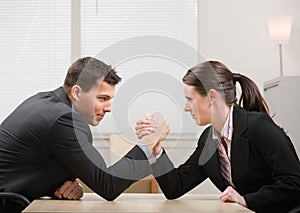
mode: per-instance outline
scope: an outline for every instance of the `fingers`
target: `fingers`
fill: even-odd
[[[152,114],[146,114],[143,120],[140,120],[136,122],[136,128],[135,126],[136,134],[136,135],[141,142],[142,142],[155,154],[159,153],[161,149],[160,142],[164,140],[170,131],[170,128],[168,123],[166,119],[161,113],[156,112]]]
[[[74,194],[73,189],[74,191],[74,186],[70,184],[68,184],[68,185],[64,190],[60,190],[60,192],[64,198],[71,199],[72,199],[72,198]]]
[[[137,134],[138,139],[142,139],[143,137],[152,133],[156,131],[152,129],[148,129],[150,130],[142,130],[136,131],[136,136]]]
[[[168,133],[169,133],[170,129],[169,125],[165,117],[160,113],[153,113],[151,119],[155,125],[152,125],[153,129],[149,128],[143,128],[139,129],[143,122],[139,122],[140,125],[137,128],[137,135],[139,136],[143,136],[139,139],[145,144],[146,144],[149,149],[156,153],[156,145],[160,143],[163,139],[164,140]],[[139,131],[142,129],[144,131]],[[151,134],[148,133],[152,132],[151,133]]]
[[[54,194],[57,198],[62,199],[62,196],[59,192],[59,187],[54,193]]]
[[[78,191],[74,191],[74,193],[71,193],[68,198],[69,199],[77,200],[80,199],[83,195],[83,194],[82,190],[76,190]]]
[[[136,129],[136,134],[139,139],[143,138],[145,135],[148,135],[154,132],[155,132],[156,128],[157,127],[144,127],[146,128],[141,128],[137,130]]]
[[[232,187],[230,186],[228,187],[227,187],[225,191],[221,194],[220,198],[223,202],[230,201],[231,201],[231,196],[230,196],[232,192],[231,193]]]
[[[136,130],[136,134],[138,138],[139,139],[143,138],[143,137],[152,133],[156,131],[157,127],[152,120],[145,119],[143,120],[137,121],[135,129]]]
[[[247,207],[247,205],[243,196],[240,195],[233,187],[229,186],[230,187],[227,187],[225,191],[221,194],[220,199],[224,202],[234,202],[246,207]]]
[[[138,130],[140,129],[153,127],[155,126],[154,122],[151,120],[140,120],[136,122],[136,126],[135,129]]]
[[[71,181],[66,181],[60,188],[56,190],[54,194],[57,198],[61,199],[63,198],[70,199],[80,199],[83,195],[83,193],[82,188],[73,182]]]
[[[141,132],[145,130],[148,131],[153,132],[157,129],[157,125],[153,124],[143,124],[139,125],[135,127],[136,131],[137,132]]]

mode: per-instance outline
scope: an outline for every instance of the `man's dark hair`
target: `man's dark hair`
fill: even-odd
[[[88,92],[93,86],[97,85],[98,80],[101,79],[106,82],[112,85],[115,85],[121,81],[121,79],[116,72],[112,67],[97,59],[92,57],[83,57],[74,62],[69,68],[64,82],[63,88],[66,94],[69,95],[71,91],[71,88],[75,85],[79,85],[84,92]]]

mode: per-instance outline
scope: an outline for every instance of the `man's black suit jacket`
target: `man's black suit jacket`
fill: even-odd
[[[300,203],[300,166],[298,157],[292,144],[289,138],[272,120],[267,114],[255,112],[248,112],[235,105],[233,113],[233,137],[231,147],[231,155],[232,179],[237,191],[244,196],[249,209],[259,212],[285,212],[293,206]],[[163,192],[167,198],[172,199],[179,197],[195,187],[208,177],[220,191],[224,191],[228,185],[221,176],[219,162],[216,151],[217,149],[217,144],[212,138],[212,127],[210,126],[204,131],[199,139],[197,148],[186,162],[177,168],[175,168],[165,152],[152,167],[157,180]]]
[[[151,169],[144,153],[137,145],[124,157],[118,162],[108,169],[103,159],[96,149],[92,145],[92,135],[88,124],[77,111],[73,109],[70,101],[61,87],[53,91],[40,93],[31,97],[23,102],[21,105],[4,120],[0,127],[0,191],[18,192],[24,195],[30,199],[34,199],[43,196],[53,196],[54,191],[64,183],[64,181],[79,178],[85,183],[94,191],[107,200],[112,200],[125,190],[131,184],[137,180],[149,174]]]

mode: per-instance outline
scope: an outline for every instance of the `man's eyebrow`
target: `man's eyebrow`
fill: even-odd
[[[97,97],[103,97],[110,98],[110,96],[105,94],[98,94]]]
[[[111,96],[107,94],[100,94],[95,97],[101,98],[105,98],[109,100],[113,99],[115,96],[113,95]]]

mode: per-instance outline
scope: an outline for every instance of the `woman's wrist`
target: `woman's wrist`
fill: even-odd
[[[160,156],[163,152],[163,150],[161,146],[159,145],[155,147],[154,146],[152,153],[156,158],[160,157]]]

